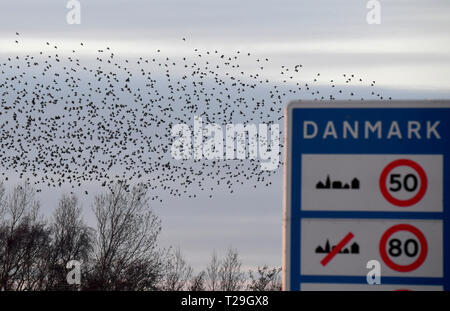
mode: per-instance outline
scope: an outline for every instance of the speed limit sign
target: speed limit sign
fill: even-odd
[[[286,109],[285,137],[284,204],[283,226],[284,230],[283,289],[294,290],[326,290],[335,289],[376,290],[377,286],[369,286],[367,280],[367,263],[374,259],[380,263],[382,288],[386,290],[450,290],[450,101],[422,101],[352,102],[318,102],[299,101],[290,103]]]
[[[420,267],[427,257],[428,247],[426,238],[422,232],[417,228],[409,224],[399,224],[389,228],[383,235],[379,245],[381,257],[388,267],[399,272],[407,272],[412,271]],[[414,237],[405,239],[393,238],[396,233],[403,231],[411,233]],[[400,264],[395,261],[395,258],[400,258],[405,257],[415,258],[412,262],[407,264]]]
[[[398,159],[388,164],[381,173],[379,187],[380,185],[381,192],[387,201],[397,206],[406,207],[414,205],[424,197],[427,189],[427,176],[423,168],[417,163],[409,159]],[[402,175],[399,173],[393,173],[395,169],[403,166],[409,168],[413,171]],[[404,199],[396,198],[396,194],[403,192],[414,194],[408,198]]]

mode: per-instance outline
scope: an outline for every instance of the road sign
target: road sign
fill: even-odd
[[[450,290],[450,169],[450,101],[328,102],[306,102],[291,102],[285,110],[285,146],[283,244],[283,287],[288,290]],[[375,259],[381,263],[381,285],[368,285],[366,277],[368,271],[367,262]]]
[[[390,227],[383,235],[379,244],[381,257],[388,267],[396,271],[407,272],[415,270],[423,264],[428,254],[428,245],[427,240],[421,230],[409,224],[400,224]],[[406,265],[395,263],[392,257],[398,257],[402,255],[402,249],[405,255],[409,257],[417,257],[413,262]],[[392,238],[392,235],[400,231],[406,231],[414,234],[414,238],[409,238],[403,242],[404,247],[402,248],[402,241],[399,239]],[[413,244],[413,249],[411,252],[408,245]],[[389,240],[389,251],[387,251],[388,245]]]
[[[380,177],[380,191],[388,202],[394,205],[404,207],[411,206],[417,203],[422,199],[426,192],[428,183],[427,175],[421,165],[409,159],[399,159],[390,163],[383,170]],[[396,198],[390,193],[400,191],[403,186],[406,191],[411,192],[419,189],[415,195],[405,200]],[[411,167],[415,172],[404,175],[403,183],[397,178],[401,178],[401,174],[390,174],[394,169],[403,166]],[[396,187],[387,188],[388,177],[389,175],[392,183],[396,183]],[[407,181],[412,179],[412,185]],[[420,187],[417,186],[420,182]]]

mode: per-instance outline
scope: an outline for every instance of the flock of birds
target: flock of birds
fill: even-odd
[[[263,73],[271,64],[269,58],[253,56],[250,52],[239,51],[226,55],[217,50],[192,49],[190,55],[168,58],[160,48],[150,55],[128,59],[116,54],[110,47],[97,51],[95,56],[87,60],[79,55],[87,44],[80,43],[78,50],[60,54],[57,45],[45,41],[46,49],[34,55],[23,53],[12,56],[0,55],[0,165],[4,180],[13,174],[34,184],[39,192],[44,187],[59,187],[63,185],[82,187],[88,181],[107,187],[118,180],[127,184],[142,182],[149,188],[152,200],[162,200],[162,195],[196,197],[200,190],[211,196],[218,187],[231,192],[245,184],[255,187],[271,185],[271,177],[277,171],[261,171],[258,160],[174,160],[169,152],[172,142],[171,129],[174,124],[183,123],[192,126],[194,115],[201,116],[205,122],[223,125],[229,123],[281,123],[283,118],[283,109],[290,99],[334,100],[338,98],[357,98],[354,91],[349,90],[354,82],[361,86],[363,80],[353,74],[344,74],[338,79],[328,80],[325,90],[332,94],[324,94],[320,73],[307,80],[301,77],[303,65],[280,66],[280,79],[271,82]],[[244,63],[254,66],[252,72],[245,72],[242,68]],[[384,99],[379,93],[371,91],[372,99]],[[15,45],[21,45],[21,35],[16,33]],[[363,81],[374,87],[375,81]]]

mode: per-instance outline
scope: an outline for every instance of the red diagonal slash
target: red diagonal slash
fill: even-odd
[[[325,266],[329,263],[328,262],[332,260],[336,254],[338,254],[343,247],[351,240],[354,236],[352,232],[349,232],[333,249],[333,250],[324,257],[321,262],[322,265]]]

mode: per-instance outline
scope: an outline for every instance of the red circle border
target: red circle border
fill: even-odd
[[[380,254],[383,260],[387,266],[394,270],[401,272],[408,272],[412,271],[416,269],[425,261],[428,251],[428,245],[425,237],[421,231],[415,227],[411,225],[407,224],[399,224],[393,226],[386,231],[383,235],[380,241],[379,248]],[[408,265],[401,265],[397,264],[391,260],[386,252],[386,244],[390,236],[399,231],[407,231],[415,235],[419,240],[421,247],[421,252],[416,260],[412,263]]]
[[[422,199],[426,192],[428,184],[428,182],[426,174],[422,167],[417,163],[411,160],[407,159],[400,159],[392,162],[387,165],[383,170],[380,176],[379,185],[382,194],[388,202],[394,205],[402,207],[408,207],[417,203]],[[398,166],[408,166],[414,169],[419,175],[421,182],[421,186],[419,190],[415,196],[409,199],[405,200],[400,200],[393,197],[389,192],[386,186],[386,180],[389,173],[393,169]]]

